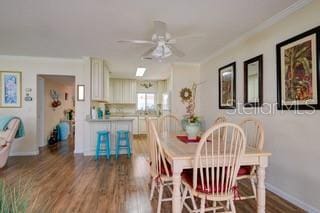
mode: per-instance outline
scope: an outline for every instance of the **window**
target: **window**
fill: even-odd
[[[137,110],[140,111],[148,111],[155,110],[155,94],[153,93],[137,93]]]
[[[162,93],[162,110],[169,110],[169,94],[168,93],[164,93],[163,95]]]

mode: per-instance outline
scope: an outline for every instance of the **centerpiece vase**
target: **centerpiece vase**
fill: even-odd
[[[187,134],[189,140],[196,140],[200,131],[200,123],[198,122],[194,123],[188,123],[185,128],[185,130]]]

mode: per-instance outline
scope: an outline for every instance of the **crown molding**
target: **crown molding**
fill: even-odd
[[[242,42],[255,34],[264,30],[270,27],[280,21],[286,17],[302,8],[313,1],[314,0],[300,0],[295,3],[291,5],[287,8],[281,11],[275,15],[260,24],[256,27],[249,31],[241,35],[239,38],[232,41],[220,49],[214,52],[214,53],[203,60],[199,63],[201,64],[205,63],[221,54],[226,51],[238,45]]]

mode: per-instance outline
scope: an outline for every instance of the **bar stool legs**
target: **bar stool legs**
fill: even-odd
[[[103,153],[107,154],[106,155],[106,158],[109,159],[110,157],[110,133],[107,131],[102,130],[104,131],[99,131],[97,132],[97,136],[96,149],[95,160],[98,160],[99,156]],[[101,147],[102,144],[105,144],[105,149],[102,150]]]
[[[125,130],[119,130],[118,132],[117,130],[116,143],[116,158],[117,160],[120,152],[120,149],[127,149],[128,158],[132,157],[131,156],[131,152],[130,139],[130,132]],[[126,142],[124,143],[126,144],[121,144],[122,141]]]

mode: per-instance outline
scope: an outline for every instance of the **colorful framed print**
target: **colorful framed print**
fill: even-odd
[[[227,65],[219,69],[219,109],[234,109],[236,106],[236,61],[232,63]]]
[[[318,52],[320,45],[319,39],[320,27],[317,27],[278,44],[276,45],[277,53],[277,93],[278,109],[287,110],[307,110],[320,109],[319,90],[319,66],[320,60]]]
[[[1,71],[0,72],[0,107],[6,108],[7,107],[17,108],[21,107],[21,72]]]

